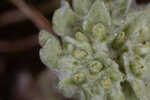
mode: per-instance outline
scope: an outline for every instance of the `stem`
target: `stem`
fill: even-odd
[[[32,35],[32,36],[24,38],[24,39],[13,41],[0,40],[0,52],[6,53],[10,52],[8,53],[15,53],[27,50],[37,46],[39,46],[38,39],[38,35]]]
[[[25,13],[23,14],[27,16],[27,18],[28,18],[36,25],[39,30],[43,30],[42,29],[46,30],[50,32],[52,32],[51,25],[47,19],[35,8],[31,6],[29,6],[22,0],[10,0],[10,2],[16,6],[22,13]]]

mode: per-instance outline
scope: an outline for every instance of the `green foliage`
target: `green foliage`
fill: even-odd
[[[42,47],[40,51],[40,56],[43,63],[48,67],[58,72],[59,81],[58,86],[60,90],[67,97],[76,97],[81,99],[79,100],[150,100],[150,12],[149,8],[142,9],[134,8],[130,8],[131,2],[133,0],[73,0],[73,7],[72,9],[66,1],[62,7],[55,11],[53,18],[53,28],[56,33],[62,38],[63,45],[61,46],[59,41],[52,35],[45,31],[41,31],[39,38]]]

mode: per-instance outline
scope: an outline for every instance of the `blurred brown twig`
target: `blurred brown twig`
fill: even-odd
[[[27,19],[27,15],[26,17],[21,11],[17,9],[13,9],[13,10],[8,11],[0,14],[0,23],[1,21],[0,27],[4,27],[10,24],[14,24],[14,23],[23,21]],[[57,7],[58,9],[59,4],[59,0],[50,0],[50,1],[43,3],[41,3],[35,6],[39,9],[40,12],[41,10],[41,13],[52,13]],[[34,5],[29,5],[32,6]]]
[[[35,8],[26,4],[24,1],[25,0],[10,0],[10,2],[16,6],[23,14],[24,12],[24,15],[28,17],[37,27],[39,30],[44,29],[50,32],[52,32],[51,25],[47,19],[40,13],[42,12],[40,12]]]
[[[17,22],[18,22],[25,19],[27,17],[23,16],[25,15],[23,14],[18,10],[10,10],[12,11],[5,12],[0,15],[0,23],[1,21],[0,27],[10,24]]]
[[[39,30],[42,30],[43,29],[48,31],[54,34],[52,31],[51,25],[49,21],[41,14],[41,12],[32,6],[27,5],[24,1],[25,0],[10,0],[10,2],[16,6],[20,11],[19,13],[19,11],[15,11],[12,13],[11,13],[14,17],[15,16],[13,21],[22,20],[20,19],[26,18],[22,15],[24,15],[34,23]],[[34,47],[39,45],[38,40],[38,35],[33,35],[35,36],[31,36],[27,38],[21,39],[23,40],[18,40],[11,42],[4,40],[6,41],[2,40],[0,42],[0,52],[9,52],[9,53],[22,51],[33,48]],[[10,16],[9,15],[10,13],[5,13],[5,16],[9,19]],[[8,21],[4,20],[7,22],[9,22],[12,20],[6,20]],[[17,14],[17,18],[16,16]],[[4,18],[3,16],[2,18]]]
[[[26,38],[14,41],[12,41],[0,40],[0,52],[9,53],[7,52],[11,53],[14,53],[19,52],[30,49],[34,47],[39,46],[38,41],[38,35],[31,35],[33,36],[26,37]]]

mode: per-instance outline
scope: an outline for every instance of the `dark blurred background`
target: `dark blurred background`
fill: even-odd
[[[0,0],[0,100],[70,100],[65,98],[55,89],[54,83],[56,79],[57,82],[55,75],[55,73],[50,72],[41,62],[39,56],[39,51],[40,47],[38,41],[38,34],[40,29],[46,29],[51,32],[51,20],[54,10],[58,8],[60,4],[59,0],[25,0],[27,1],[19,0]],[[141,4],[150,2],[150,0],[137,0],[137,4]],[[70,1],[72,0],[67,0]]]

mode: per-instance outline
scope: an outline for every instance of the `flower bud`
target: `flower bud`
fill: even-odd
[[[87,54],[85,51],[81,50],[75,50],[74,52],[74,56],[79,59],[80,59],[86,56]]]
[[[80,41],[88,41],[87,37],[82,33],[81,32],[77,32],[75,35],[75,38]]]
[[[99,24],[97,24],[93,27],[92,32],[93,32],[93,36],[97,38],[96,39],[100,40],[100,41],[104,40],[106,31],[104,25],[103,26],[100,22]]]
[[[124,32],[122,32],[118,34],[112,43],[112,47],[115,49],[117,49],[121,47],[125,41],[126,37]]]
[[[80,73],[82,72],[78,73],[73,76],[73,80],[75,83],[76,84],[80,84],[84,82],[85,81],[85,77],[84,73]]]
[[[137,76],[135,77],[141,77],[143,73],[142,72],[144,68],[144,65],[141,63],[139,58],[137,57],[136,56],[135,60],[130,62],[131,71]]]
[[[99,61],[94,61],[90,63],[89,68],[90,72],[93,74],[100,72],[102,70],[103,66]]]

